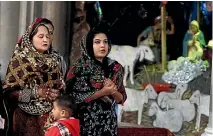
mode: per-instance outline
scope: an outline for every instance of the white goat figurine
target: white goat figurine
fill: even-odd
[[[118,122],[121,122],[122,115],[124,111],[138,111],[138,115],[137,122],[139,126],[141,123],[142,118],[143,106],[144,103],[148,103],[148,99],[156,99],[157,95],[157,94],[152,85],[148,84],[144,90],[142,91],[132,89],[128,88],[124,88],[126,89],[127,99],[124,104],[124,106],[123,106],[119,104],[118,107]]]
[[[159,106],[165,96],[169,96],[169,98],[174,99],[182,100],[181,99],[184,93],[188,88],[188,84],[178,84],[175,89],[175,92],[172,93],[168,92],[160,92],[158,95],[157,102]]]
[[[181,112],[176,110],[162,111],[159,107],[156,102],[152,102],[150,107],[149,108],[148,115],[151,116],[156,115],[156,119],[153,122],[153,126],[162,128],[166,128],[168,129],[172,132],[176,132],[180,131],[180,130],[182,126],[183,120],[183,116]]]
[[[120,46],[116,45],[112,45],[110,53],[109,52],[108,57],[119,62],[124,68],[124,76],[123,83],[125,87],[127,84],[127,77],[130,70],[130,80],[131,84],[134,84],[133,75],[134,77],[134,68],[137,61],[142,62],[143,60],[154,61],[154,55],[150,47],[145,45],[141,45],[137,47],[133,47],[128,45]]]
[[[159,106],[165,96],[169,96],[169,98],[173,99],[177,99],[181,100],[182,97],[184,93],[188,88],[188,84],[178,84],[176,87],[175,92],[171,93],[172,92],[160,92],[158,95],[157,102]]]
[[[209,116],[210,100],[210,95],[201,94],[199,90],[196,90],[192,95],[189,100],[192,103],[196,104],[198,106],[197,111],[196,125],[195,128],[198,132],[200,128],[201,113],[202,114],[203,114],[207,116]]]
[[[180,111],[183,115],[184,119],[182,120],[185,121],[189,122],[193,120],[195,116],[195,105],[190,103],[190,101],[188,100],[182,100],[172,99],[168,97],[170,96],[165,96],[163,99],[163,100],[159,106],[163,109],[166,108],[168,112],[169,109],[172,109]]]

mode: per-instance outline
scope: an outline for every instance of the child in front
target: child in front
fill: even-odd
[[[79,120],[72,117],[76,106],[71,96],[59,96],[54,102],[53,104],[52,115],[55,121],[52,125],[52,126],[48,128],[45,134],[45,136],[80,136],[80,125]]]

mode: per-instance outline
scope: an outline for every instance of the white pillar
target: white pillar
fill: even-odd
[[[65,40],[66,42],[65,36],[66,28],[65,24],[66,18],[66,11],[64,2],[56,1],[44,1],[43,3],[43,7],[42,12],[43,10],[42,17],[44,17],[50,19],[53,23],[55,30],[54,29],[54,34],[53,47],[62,55],[64,55],[65,49]]]
[[[34,20],[34,10],[35,6],[34,1],[30,1],[30,22],[33,22]]]
[[[212,94],[213,88],[213,66],[212,66],[211,77],[211,83],[210,98],[210,108],[209,113],[210,111],[209,116],[209,118],[207,128],[205,128],[205,132],[200,136],[213,136],[213,128],[212,123],[213,125],[212,120],[212,116],[213,118],[212,113],[213,115],[212,110],[212,105],[213,107],[212,102],[212,98],[213,92]],[[213,65],[213,58],[212,60],[212,64],[210,64]],[[213,53],[212,51],[212,55],[213,57]]]
[[[24,32],[26,28],[27,13],[27,1],[21,1],[20,4],[20,12],[19,17],[20,15],[19,22],[19,37],[21,37],[21,36]]]
[[[54,1],[44,1],[43,4],[42,8],[43,6],[42,12],[43,10],[42,17],[44,17],[50,19],[53,23],[55,29],[54,32],[53,46],[55,50],[57,50],[64,58],[67,64],[68,61],[67,60],[69,55],[66,54],[69,53],[69,46],[68,42],[71,38],[70,34],[69,36],[69,31],[71,31],[70,26],[69,28],[70,22],[67,21],[69,21],[71,14],[70,14],[71,12],[68,6],[72,5],[68,2]]]
[[[3,80],[5,78],[5,74],[8,66],[9,61],[13,53],[16,42],[17,44],[18,36],[19,18],[19,7],[20,2],[2,1],[0,3],[0,62],[2,66],[0,70],[0,73]]]

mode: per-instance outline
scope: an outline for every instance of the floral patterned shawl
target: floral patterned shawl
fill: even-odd
[[[93,40],[93,39],[90,34],[92,32],[89,32],[88,36],[87,34],[86,48],[85,50],[85,46],[82,43],[86,43],[82,41],[81,46],[83,53],[82,57],[77,61],[69,71],[67,75],[66,84],[66,92],[72,95],[77,103],[85,102],[85,100],[91,96],[97,91],[98,91],[103,88],[103,83],[105,78],[109,78],[114,81],[117,87],[119,92],[123,95],[124,101],[125,101],[127,97],[126,94],[125,89],[123,85],[123,77],[124,71],[122,65],[118,63],[118,62],[107,57],[104,58],[103,63],[102,63],[95,59],[93,51],[93,46],[88,44],[88,43],[92,43],[92,41],[88,41],[88,39]],[[106,96],[102,98],[101,99],[105,102],[109,103],[108,102],[112,103],[113,99],[107,96]]]
[[[59,89],[60,85],[64,84],[62,77],[62,73],[60,71],[60,56],[54,51],[50,48],[47,52],[43,53],[39,53],[34,47],[29,37],[32,32],[40,25],[39,23],[43,18],[38,18],[25,32],[22,37],[16,45],[15,50],[8,66],[8,67],[5,79],[5,83],[3,87],[4,91],[9,93],[18,92],[19,97],[22,95],[26,95],[26,97],[21,97],[24,99],[30,99],[30,101],[24,101],[19,100],[18,106],[27,113],[35,115],[40,115],[49,112],[52,107],[52,103],[44,99],[38,98],[33,98],[32,95],[34,90],[41,86],[49,88]],[[23,93],[22,90],[26,90]]]

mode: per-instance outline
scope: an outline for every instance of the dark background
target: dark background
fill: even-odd
[[[149,1],[139,1],[131,2],[127,1],[123,2],[119,1],[100,1],[101,6],[103,14],[103,20],[107,22],[110,26],[111,24],[110,32],[112,44],[136,46],[137,41],[137,37],[145,28],[149,26],[154,25],[154,18],[160,15],[160,6],[161,2],[153,1],[147,2]],[[191,12],[192,6],[192,2],[183,2],[169,1],[166,6],[166,9],[168,13],[168,16],[171,16],[174,22],[175,28],[175,35],[167,35],[167,54],[169,54],[171,59],[175,59],[180,56],[181,56],[182,52],[182,42],[185,33],[188,29],[189,21],[189,17]],[[87,2],[85,6],[87,13],[87,20],[91,27],[92,28],[98,24],[98,19],[97,14],[94,7],[95,2]],[[200,28],[203,32],[207,43],[212,37],[212,16],[209,16],[210,24],[206,25],[202,18],[202,12],[201,14],[201,21]],[[169,23],[167,23],[167,26],[170,27]]]

